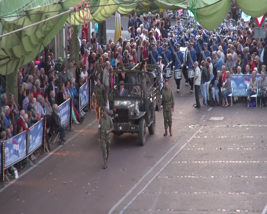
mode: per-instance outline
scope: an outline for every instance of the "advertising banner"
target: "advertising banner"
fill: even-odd
[[[41,146],[42,144],[43,133],[44,119],[42,119],[31,127],[28,133],[29,133],[29,145],[28,154],[32,153],[33,152]]]
[[[89,81],[88,81],[82,85],[79,90],[79,103],[80,101],[79,106],[80,110],[82,110],[89,102]]]
[[[236,96],[247,96],[247,90],[249,87],[250,80],[252,77],[252,75],[231,75],[230,77],[231,81],[231,85],[233,89],[233,95]],[[256,77],[258,80],[258,87],[260,87],[260,85],[261,75],[257,75]]]
[[[64,126],[68,125],[68,124],[70,120],[70,106],[71,102],[70,104],[71,100],[69,99],[67,100],[59,106],[58,107],[58,113],[61,120],[61,125]]]
[[[25,158],[26,156],[26,136],[27,132],[25,131],[5,141],[5,168],[6,168]]]

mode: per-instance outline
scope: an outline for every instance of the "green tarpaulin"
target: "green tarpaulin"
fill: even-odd
[[[212,30],[218,27],[221,23],[229,10],[231,4],[231,0],[90,0],[90,8],[90,20],[96,22],[102,22],[117,11],[122,14],[128,14],[139,5],[145,7],[149,5],[153,2],[160,8],[176,10],[177,9],[190,9],[199,23],[206,29]],[[6,37],[0,38],[0,73],[4,75],[15,71],[21,66],[27,63],[35,57],[56,35],[66,22],[69,23],[69,16],[68,14],[20,32],[10,35]],[[58,0],[0,0],[0,35],[4,34],[54,16],[75,6],[81,2],[81,0],[61,0],[60,5]],[[245,13],[254,17],[258,17],[267,12],[267,5],[266,0],[237,0],[237,4]],[[84,11],[71,13],[71,24],[78,25],[83,24],[83,19]]]

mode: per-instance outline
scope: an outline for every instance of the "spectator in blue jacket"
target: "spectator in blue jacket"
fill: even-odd
[[[219,60],[215,63],[214,68],[216,68],[217,71],[221,71],[222,65],[223,65],[223,61],[221,57],[221,51],[218,51],[217,53],[218,59]]]

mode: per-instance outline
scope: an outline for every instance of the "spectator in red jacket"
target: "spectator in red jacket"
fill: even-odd
[[[23,110],[20,111],[20,116],[17,122],[17,127],[19,127],[17,128],[22,127],[23,131],[27,130],[28,132],[29,128],[27,126],[26,122],[24,118],[25,114],[25,111]],[[19,130],[17,130],[17,133],[19,133]]]

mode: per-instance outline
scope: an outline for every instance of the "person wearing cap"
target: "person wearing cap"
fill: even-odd
[[[105,94],[105,89],[103,85],[101,82],[99,75],[97,78],[97,83],[94,87],[93,98],[93,102],[95,106],[95,110],[98,122],[100,120],[101,114],[101,110],[105,105],[106,107],[107,100]]]
[[[175,54],[177,50],[176,49],[175,45],[178,41],[174,38],[173,33],[173,31],[171,31],[171,35],[169,41],[168,40],[169,48],[169,49],[171,53],[172,59],[172,63],[173,61],[172,66],[176,65],[175,64]]]
[[[104,107],[103,110],[103,115],[100,119],[98,129],[99,138],[98,141],[101,142],[102,153],[103,155],[104,164],[103,169],[105,169],[107,168],[108,160],[110,152],[111,132],[113,131],[114,127],[111,117],[108,115],[109,111],[110,110],[106,107]]]
[[[181,35],[182,33],[182,29],[183,31],[181,24],[181,22],[179,21],[177,21],[177,35]]]
[[[193,47],[194,44],[192,43],[189,44],[189,49],[188,56],[186,60],[187,60],[186,62],[188,74],[188,80],[191,87],[190,88],[191,93],[193,93],[193,89],[194,81],[193,83],[194,75],[194,64],[197,60],[196,52]]]
[[[201,31],[199,29],[198,33],[199,33],[196,37],[196,43],[194,45],[194,50],[195,48],[198,63],[200,64],[200,63],[202,59],[202,55],[201,53],[203,49],[203,36]]]
[[[156,48],[156,45],[155,44],[151,44],[152,46],[152,53],[150,54],[151,60],[150,58],[151,65],[156,65],[157,63],[158,56],[158,52]]]
[[[196,24],[195,27],[193,31],[192,30],[192,34],[194,35],[195,38],[197,36],[198,32],[198,26]]]
[[[175,65],[174,74],[174,78],[176,82],[177,88],[177,93],[179,93],[180,87],[180,81],[182,77],[182,70],[184,61],[183,60],[183,54],[180,50],[180,44],[178,43],[175,44],[176,48],[177,52],[176,52],[174,56],[175,56]]]
[[[159,39],[157,42],[157,46],[158,56],[161,56],[163,51],[163,46],[162,48],[161,43]]]
[[[226,54],[228,46],[226,42],[224,42],[225,38],[222,34],[220,37],[220,41],[219,46],[222,46],[224,54]]]
[[[172,136],[172,112],[174,112],[174,98],[172,89],[169,86],[169,81],[167,80],[165,80],[165,86],[162,91],[162,101],[163,111],[164,125],[165,131],[163,135],[163,136],[167,136],[168,132],[167,131],[168,127],[169,129],[170,136]]]
[[[210,47],[211,52],[218,51],[218,45],[216,43],[216,37],[213,37],[212,40],[212,45]]]
[[[180,42],[181,46],[186,46],[186,42],[188,42],[190,38],[189,39],[189,35],[186,33],[186,29],[184,29],[184,30],[180,36]]]
[[[188,85],[189,81],[188,76],[187,61],[189,60],[188,55],[190,50],[189,46],[189,42],[187,41],[185,41],[185,49],[186,47],[184,54],[184,59],[183,57],[184,64],[182,69],[183,75],[185,79],[185,81],[186,87]]]
[[[207,61],[205,60],[209,57],[211,57],[211,53],[208,49],[208,44],[206,43],[203,44],[204,50],[202,52],[202,60]]]
[[[168,50],[168,45],[166,44],[163,45],[164,51],[162,52],[163,64],[166,66],[171,60],[172,62],[172,55],[169,49]]]

